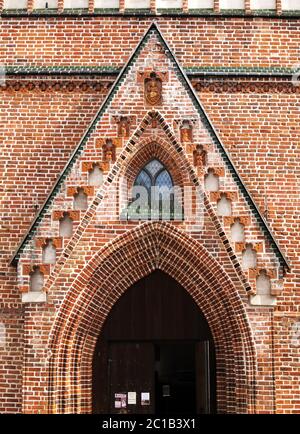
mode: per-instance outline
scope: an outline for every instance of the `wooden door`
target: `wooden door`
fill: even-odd
[[[197,414],[207,414],[211,413],[211,399],[210,392],[211,394],[210,369],[210,353],[209,342],[208,340],[199,342],[196,343],[196,373],[197,407]]]
[[[168,345],[173,347],[192,344],[196,346],[196,356],[192,356],[196,374],[197,413],[207,413],[213,411],[214,407],[215,373],[214,363],[213,342],[209,327],[205,318],[192,298],[182,286],[168,275],[157,270],[134,284],[124,293],[113,307],[104,325],[95,350],[93,366],[93,412],[98,413],[120,412],[139,413],[152,413],[159,408],[159,398],[155,407],[155,361],[154,347]],[[124,394],[129,392],[136,392],[137,404],[129,404],[123,408],[116,408],[115,394]],[[141,393],[150,393],[150,405],[141,406]],[[188,382],[181,376],[177,382],[177,388]],[[190,375],[184,372],[183,376]]]
[[[109,345],[108,369],[110,404],[110,413],[120,413],[149,414],[154,413],[155,406],[154,397],[154,347],[152,343],[140,342],[141,343],[114,342]],[[134,404],[134,393],[137,401]]]

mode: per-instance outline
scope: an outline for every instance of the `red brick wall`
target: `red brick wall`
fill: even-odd
[[[291,262],[292,272],[286,277],[282,293],[278,298],[278,306],[273,320],[274,334],[276,381],[276,412],[299,411],[299,389],[295,378],[299,373],[296,367],[299,363],[299,347],[291,346],[292,326],[299,318],[299,275],[300,271],[299,250],[300,211],[299,190],[299,148],[300,138],[298,126],[300,94],[287,91],[293,87],[280,91],[280,87],[271,92],[260,93],[255,90],[240,92],[201,92],[200,97],[232,156],[242,177],[245,181],[262,211],[268,209],[268,220],[277,239]]]
[[[103,99],[103,93],[96,90],[83,91],[76,87],[72,90],[1,90],[0,112],[3,138],[1,142],[0,169],[4,181],[1,202],[1,292],[0,321],[7,324],[6,347],[0,349],[0,412],[48,412],[46,372],[43,363],[50,356],[44,348],[53,320],[56,303],[43,306],[26,306],[24,315],[18,290],[15,267],[8,266],[9,259],[27,229],[35,213],[35,205],[41,205],[88,124]],[[291,263],[291,272],[285,277],[282,293],[278,296],[276,309],[247,307],[256,346],[259,376],[263,385],[258,390],[258,412],[299,412],[299,347],[292,344],[292,327],[299,318],[299,211],[299,92],[282,91],[276,86],[265,92],[228,90],[224,93],[212,86],[210,90],[199,92],[200,97],[232,157],[242,177],[263,212],[268,204],[268,221]],[[113,65],[122,66],[146,29],[150,20],[103,18],[18,19],[2,19],[0,26],[2,39],[7,41],[0,49],[3,62],[12,65]],[[159,18],[159,22],[164,35],[184,67],[195,66],[279,66],[291,67],[296,63],[300,36],[298,20],[201,18]],[[111,232],[104,235],[101,244],[127,229],[112,225]],[[32,353],[22,345],[38,336],[41,343]],[[27,373],[26,368],[40,370],[42,374],[36,383]],[[33,354],[41,359],[35,367],[27,362]],[[58,289],[57,304],[60,297]]]
[[[17,19],[2,17],[0,32],[1,41],[0,57],[6,64],[15,65],[104,65],[123,66],[128,57],[137,44],[152,21],[152,18],[97,17],[91,18],[69,18],[63,17],[30,19],[26,18]],[[158,24],[179,61],[184,67],[197,66],[258,66],[291,67],[298,62],[298,48],[300,43],[299,20],[293,18],[284,20],[264,18],[226,18],[214,17],[204,18],[156,17]]]

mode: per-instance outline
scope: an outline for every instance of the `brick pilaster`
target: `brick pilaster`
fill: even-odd
[[[120,0],[119,3],[119,12],[124,13],[125,9],[125,0]]]
[[[64,8],[64,0],[58,0],[58,12],[63,12]]]
[[[214,0],[214,12],[219,13],[220,11],[220,1],[218,0]]]
[[[150,0],[150,8],[151,12],[154,12],[155,14],[156,10],[156,0]]]
[[[187,13],[189,9],[188,6],[188,0],[183,0],[182,4],[182,8],[183,12]]]
[[[27,10],[28,12],[32,12],[33,10],[34,4],[34,0],[28,0],[27,3]]]
[[[277,14],[282,14],[282,0],[276,0],[276,10]]]
[[[93,0],[89,0],[89,12],[92,13],[94,12],[94,7],[95,1]]]
[[[249,13],[247,14],[251,13],[251,0],[245,0],[245,13]]]

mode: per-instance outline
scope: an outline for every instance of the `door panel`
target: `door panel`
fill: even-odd
[[[210,405],[211,400],[210,393],[210,356],[209,341],[204,341],[196,343],[196,377],[197,399],[197,414],[208,414],[211,412]]]
[[[180,284],[163,272],[156,270],[127,289],[111,310],[104,324],[95,349],[93,365],[93,412],[98,413],[152,413],[157,412],[161,414],[187,412],[207,413],[215,411],[215,357],[213,341],[209,326],[203,314],[192,298]],[[125,394],[129,392],[136,392],[136,404],[126,403],[126,407],[115,408],[115,394]],[[150,405],[141,405],[141,392],[150,393]],[[161,353],[161,362],[154,356],[159,346]],[[167,370],[162,367],[162,363],[169,365]],[[191,361],[182,360],[182,354]]]
[[[156,414],[162,415],[187,414],[195,414],[196,410],[195,369],[195,342],[190,342],[174,341],[172,342],[156,344],[156,363],[155,367],[156,379]]]
[[[110,413],[117,413],[149,414],[154,413],[155,404],[154,399],[154,347],[152,343],[111,343],[109,349],[108,367],[110,383]],[[132,404],[128,404],[127,396],[128,392],[136,392],[136,405]],[[126,395],[126,407],[119,408],[119,398],[116,394],[122,394]],[[147,401],[142,402],[141,393],[149,393],[150,399],[149,405]]]

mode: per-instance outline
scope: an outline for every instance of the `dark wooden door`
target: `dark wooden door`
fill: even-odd
[[[138,413],[147,413],[175,411],[184,407],[177,398],[181,396],[185,404],[191,396],[191,402],[186,410],[190,408],[200,413],[212,411],[214,393],[209,379],[203,379],[202,375],[209,375],[208,363],[214,362],[214,356],[208,361],[206,349],[201,346],[197,347],[197,342],[213,342],[210,330],[205,318],[192,298],[182,286],[168,275],[160,271],[156,271],[131,286],[113,307],[100,334],[95,352],[93,371],[93,404],[95,413],[123,412]],[[116,408],[115,394],[122,396],[129,392],[136,392],[136,405],[128,404],[122,408]],[[150,393],[150,405],[141,405],[141,393]],[[182,354],[190,354],[190,362],[189,366],[179,360]],[[169,400],[166,396],[167,385],[169,386],[172,394]],[[169,370],[162,369],[163,360],[169,365]],[[158,360],[158,348],[162,356]],[[171,363],[173,358],[177,359],[177,363]],[[210,397],[207,398],[208,388]]]
[[[146,414],[154,413],[155,404],[154,389],[154,347],[152,343],[141,342],[137,343],[119,342],[114,342],[109,344],[108,374],[109,378],[110,413],[123,413]],[[136,399],[134,404],[134,394]]]
[[[207,414],[211,413],[211,384],[210,353],[210,349],[209,342],[207,339],[206,341],[198,342],[196,344],[196,368],[197,366],[196,375],[197,403],[197,414]]]

